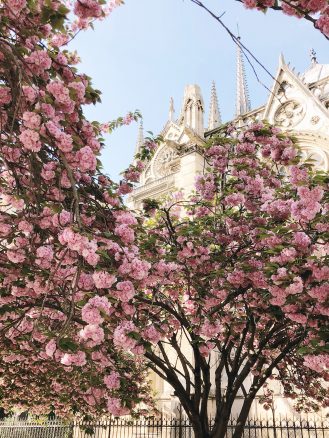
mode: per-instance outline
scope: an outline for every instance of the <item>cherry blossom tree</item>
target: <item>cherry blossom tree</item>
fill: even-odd
[[[144,248],[143,255],[152,265],[143,295],[136,298],[137,322],[143,326],[142,341],[149,340],[155,347],[144,352],[150,368],[172,385],[193,426],[196,437],[224,437],[237,393],[243,394],[243,401],[233,438],[240,438],[252,404],[261,388],[265,389],[264,405],[269,408],[271,389],[267,386],[270,380],[280,380],[286,396],[296,399],[296,409],[315,409],[328,406],[329,400],[324,384],[329,375],[328,334],[329,224],[326,216],[329,204],[328,174],[312,171],[310,166],[300,162],[294,140],[264,123],[257,123],[247,128],[238,130],[229,126],[209,141],[202,153],[209,168],[197,181],[196,192],[189,201],[177,201],[163,205],[151,200],[146,202],[145,211],[150,213],[149,229],[140,247]],[[215,399],[214,423],[209,427],[209,398],[212,393]],[[141,310],[138,301],[145,305]]]
[[[91,79],[77,70],[78,56],[67,49],[67,43],[79,32],[120,4],[121,0],[109,1],[106,7],[97,1],[91,0],[74,2],[71,12],[68,3],[60,1],[41,1],[9,0],[1,3],[0,42],[0,115],[1,133],[0,156],[0,233],[1,243],[0,266],[1,393],[3,406],[21,404],[42,412],[52,405],[62,416],[77,411],[86,413],[107,412],[117,415],[133,412],[136,404],[151,399],[144,377],[145,367],[142,361],[115,348],[113,332],[124,314],[131,314],[131,308],[127,301],[120,301],[120,309],[114,305],[123,288],[135,281],[135,287],[148,274],[149,264],[140,260],[133,229],[136,219],[124,209],[122,196],[130,191],[143,166],[142,161],[138,161],[126,171],[120,184],[115,184],[102,173],[98,156],[103,144],[102,134],[139,118],[136,112],[109,123],[89,122],[83,114],[83,106],[100,101],[100,92],[92,88]],[[150,141],[143,150],[145,158],[153,147]],[[108,320],[110,337],[101,325]],[[113,285],[113,294],[104,294]]]

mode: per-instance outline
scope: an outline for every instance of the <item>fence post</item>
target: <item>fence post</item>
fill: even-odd
[[[178,438],[183,438],[182,421],[182,406],[180,403],[179,408],[179,434]]]
[[[275,415],[273,414],[273,437],[276,438],[277,438],[276,423],[275,419]]]
[[[106,424],[108,428],[108,431],[107,438],[110,438],[111,434],[111,418],[108,420],[106,420]]]

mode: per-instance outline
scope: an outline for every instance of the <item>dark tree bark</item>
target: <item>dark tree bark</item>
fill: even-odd
[[[272,374],[277,365],[299,344],[305,335],[301,333],[292,340],[285,335],[285,326],[280,322],[275,323],[268,327],[259,343],[259,349],[250,354],[245,352],[252,342],[257,321],[250,318],[241,332],[239,342],[234,344],[229,341],[230,335],[222,344],[218,344],[219,353],[215,373],[215,380],[211,383],[210,372],[210,361],[201,355],[194,334],[183,334],[189,340],[193,362],[187,358],[178,341],[176,333],[167,343],[177,354],[176,362],[172,363],[163,342],[158,342],[159,354],[152,352],[146,353],[150,368],[171,385],[193,428],[195,438],[225,438],[232,412],[232,408],[239,391],[243,391],[244,397],[243,404],[238,416],[232,438],[241,438],[249,415],[250,409],[258,391]],[[215,413],[211,426],[208,410],[208,404],[212,383],[215,388]],[[262,354],[263,350],[270,347],[280,349],[280,354],[263,368],[267,361]],[[245,383],[253,368],[257,371],[248,390],[245,389]]]

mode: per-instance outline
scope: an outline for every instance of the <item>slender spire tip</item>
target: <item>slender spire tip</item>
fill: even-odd
[[[211,89],[211,95],[209,112],[208,125],[208,130],[211,130],[216,128],[220,126],[222,122],[221,117],[220,109],[219,108],[217,94],[215,81],[213,79]]]
[[[279,63],[280,65],[284,65],[286,64],[283,53],[281,51],[279,58]]]
[[[175,110],[174,107],[174,101],[173,97],[170,97],[169,113],[169,117],[168,120],[170,121],[174,121]]]
[[[247,83],[245,71],[243,55],[240,42],[240,35],[238,38],[239,43],[237,45],[237,81],[236,104],[236,116],[239,116],[248,112],[251,108],[249,96]]]
[[[135,149],[135,155],[140,152],[142,145],[143,147],[144,141],[144,135],[143,124],[143,120],[141,117],[139,124],[138,130],[138,134]]]

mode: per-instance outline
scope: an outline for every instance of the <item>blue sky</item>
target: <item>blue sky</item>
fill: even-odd
[[[177,116],[179,112],[185,85],[191,83],[200,84],[206,107],[206,121],[211,82],[215,80],[223,121],[228,120],[233,116],[235,104],[236,49],[231,39],[215,20],[188,0],[126,0],[125,5],[117,9],[104,21],[96,25],[94,31],[81,32],[71,44],[71,48],[77,50],[82,60],[80,70],[92,77],[94,86],[102,91],[102,103],[86,110],[89,119],[105,122],[136,109],[142,111],[145,129],[158,134],[167,121],[170,96],[174,98]],[[309,50],[315,48],[319,63],[329,63],[329,42],[307,22],[272,11],[265,13],[247,10],[236,0],[204,0],[205,4],[220,14],[224,12],[223,20],[235,33],[238,23],[243,42],[268,69],[274,75],[277,69],[279,54],[283,52],[286,60],[301,73],[310,65]],[[107,138],[102,157],[105,171],[116,180],[120,172],[131,162],[139,126],[135,123],[130,126],[121,128]],[[246,65],[249,90],[253,108],[263,104],[269,92],[258,83],[250,68]],[[273,81],[257,68],[262,80],[269,88]]]

